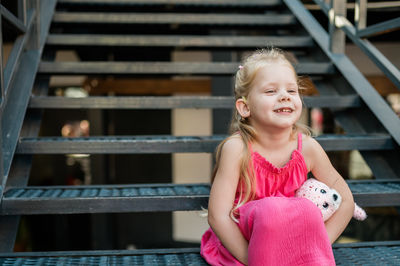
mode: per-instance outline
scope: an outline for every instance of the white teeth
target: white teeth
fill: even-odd
[[[274,112],[276,112],[280,113],[283,112],[287,112],[291,113],[293,111],[291,109],[287,108],[281,108],[283,109],[279,109]]]

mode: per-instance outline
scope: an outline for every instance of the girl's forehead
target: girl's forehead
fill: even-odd
[[[279,63],[275,64],[267,64],[263,66],[260,67],[257,71],[255,75],[255,82],[259,81],[260,82],[268,82],[268,80],[274,81],[275,80],[283,80],[287,82],[292,82],[297,83],[297,77],[294,68],[288,63]]]

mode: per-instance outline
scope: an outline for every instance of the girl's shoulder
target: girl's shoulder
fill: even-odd
[[[302,153],[306,163],[309,170],[311,170],[317,161],[321,159],[326,157],[326,155],[322,147],[317,140],[313,137],[307,135],[303,135],[303,144]]]
[[[303,134],[302,135],[302,150],[303,154],[313,153],[321,148],[321,146],[315,138],[309,135]]]
[[[244,144],[242,138],[239,134],[236,134],[229,136],[225,141],[222,148],[223,153],[224,152],[235,153],[240,153],[242,152],[244,148]]]

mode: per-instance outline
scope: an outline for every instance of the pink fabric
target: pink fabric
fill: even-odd
[[[257,180],[256,199],[247,203],[239,208],[238,227],[249,242],[248,255],[249,265],[335,265],[332,249],[324,224],[320,210],[308,199],[293,197],[296,190],[307,180],[307,168],[301,152],[302,146],[302,135],[298,134],[298,149],[293,152],[290,160],[283,168],[277,168],[258,153],[252,151],[252,159]],[[204,234],[201,243],[201,255],[210,265],[243,265],[238,261],[224,247],[210,227]]]

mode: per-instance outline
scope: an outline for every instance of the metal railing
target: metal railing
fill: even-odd
[[[0,101],[0,128],[1,132],[0,141],[1,148],[0,159],[0,204],[11,165],[12,160],[15,150],[32,89],[40,59],[44,45],[44,41],[47,35],[52,15],[54,11],[56,0],[16,0],[10,4],[11,8],[16,9],[11,11],[5,6],[0,3],[0,86],[1,90]],[[7,40],[7,44],[11,40],[12,47],[8,55],[6,64],[3,63],[4,59],[3,46],[4,42],[3,38]],[[7,31],[3,32],[2,22],[7,24]],[[16,36],[15,40],[12,39]]]
[[[36,0],[18,0],[17,10],[18,8],[18,18],[4,6],[0,4],[0,18],[6,20],[12,27],[15,32],[18,36],[14,43],[5,66],[3,66],[3,40],[1,40],[1,49],[0,53],[1,65],[1,104],[3,104],[12,80],[16,72],[19,60],[24,49],[38,49],[39,45],[39,35],[40,21],[37,12],[40,8],[40,1]]]
[[[315,3],[319,5],[322,10],[329,18],[330,50],[334,53],[344,53],[345,45],[345,35],[364,52],[385,75],[393,82],[396,87],[400,90],[400,72],[371,42],[366,39],[368,37],[374,36],[398,29],[400,28],[400,17],[372,25],[367,27],[367,16],[368,0],[356,0],[354,10],[354,25],[346,18],[347,0],[330,0],[329,4],[322,0],[314,0]],[[393,3],[390,7],[400,6],[400,3]],[[380,8],[388,8],[384,6]]]

